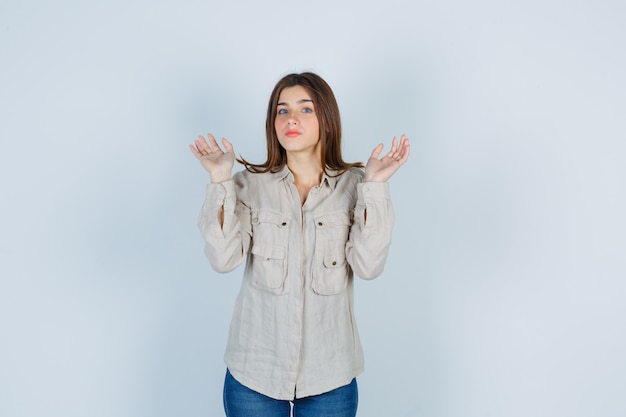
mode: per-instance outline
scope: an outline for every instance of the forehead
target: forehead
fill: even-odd
[[[312,98],[308,91],[302,86],[298,85],[297,86],[287,87],[282,90],[279,95],[278,103],[296,103],[302,100],[311,100]]]

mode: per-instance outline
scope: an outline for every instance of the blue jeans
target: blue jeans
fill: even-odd
[[[356,379],[347,385],[319,395],[295,399],[293,401],[273,399],[250,389],[246,387],[234,379],[227,369],[224,387],[224,394],[223,398],[226,417],[289,417],[291,413],[291,408],[293,404],[293,417],[355,417],[358,403],[358,392]]]

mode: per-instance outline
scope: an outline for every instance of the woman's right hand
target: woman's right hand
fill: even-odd
[[[213,135],[209,133],[207,137],[209,141],[208,143],[203,136],[199,136],[194,145],[189,146],[191,151],[209,173],[211,178],[211,183],[216,183],[225,181],[231,179],[235,158],[232,144],[224,138],[221,139],[225,152],[221,149]]]

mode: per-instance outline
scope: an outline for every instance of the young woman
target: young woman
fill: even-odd
[[[231,143],[223,138],[221,147],[210,133],[207,139],[201,136],[189,148],[209,173],[211,180],[199,219],[199,226],[206,243],[205,252],[213,268],[221,273],[231,271],[245,259],[246,265],[240,292],[236,300],[225,356],[227,370],[224,388],[224,407],[228,417],[253,416],[289,416],[291,407],[295,417],[331,416],[340,417],[356,416],[357,388],[355,377],[363,371],[363,355],[353,313],[353,272],[365,279],[375,278],[382,272],[390,244],[393,216],[387,181],[409,157],[409,140],[403,135],[399,142],[393,138],[390,152],[382,157],[383,143],[374,149],[365,167],[360,163],[345,163],[341,153],[341,127],[339,110],[332,90],[322,78],[312,73],[288,74],[278,82],[270,97],[266,122],[267,160],[259,165],[236,159],[247,168],[231,177],[236,157]]]

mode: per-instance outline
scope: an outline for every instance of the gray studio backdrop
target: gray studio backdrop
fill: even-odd
[[[412,139],[412,159],[390,182],[397,218],[393,246],[385,272],[377,281],[356,283],[357,318],[366,354],[366,371],[360,378],[360,417],[544,417],[626,416],[626,259],[625,223],[626,7],[623,1],[397,1],[372,2],[178,1],[117,0],[105,2],[3,0],[0,11],[0,415],[4,417],[159,417],[221,416],[222,353],[242,270],[219,276],[207,264],[196,222],[208,177],[186,147],[200,134],[226,136],[247,160],[263,160],[265,103],[275,82],[288,71],[316,70],[332,84],[343,112],[345,158],[364,161],[376,145],[404,132]]]

